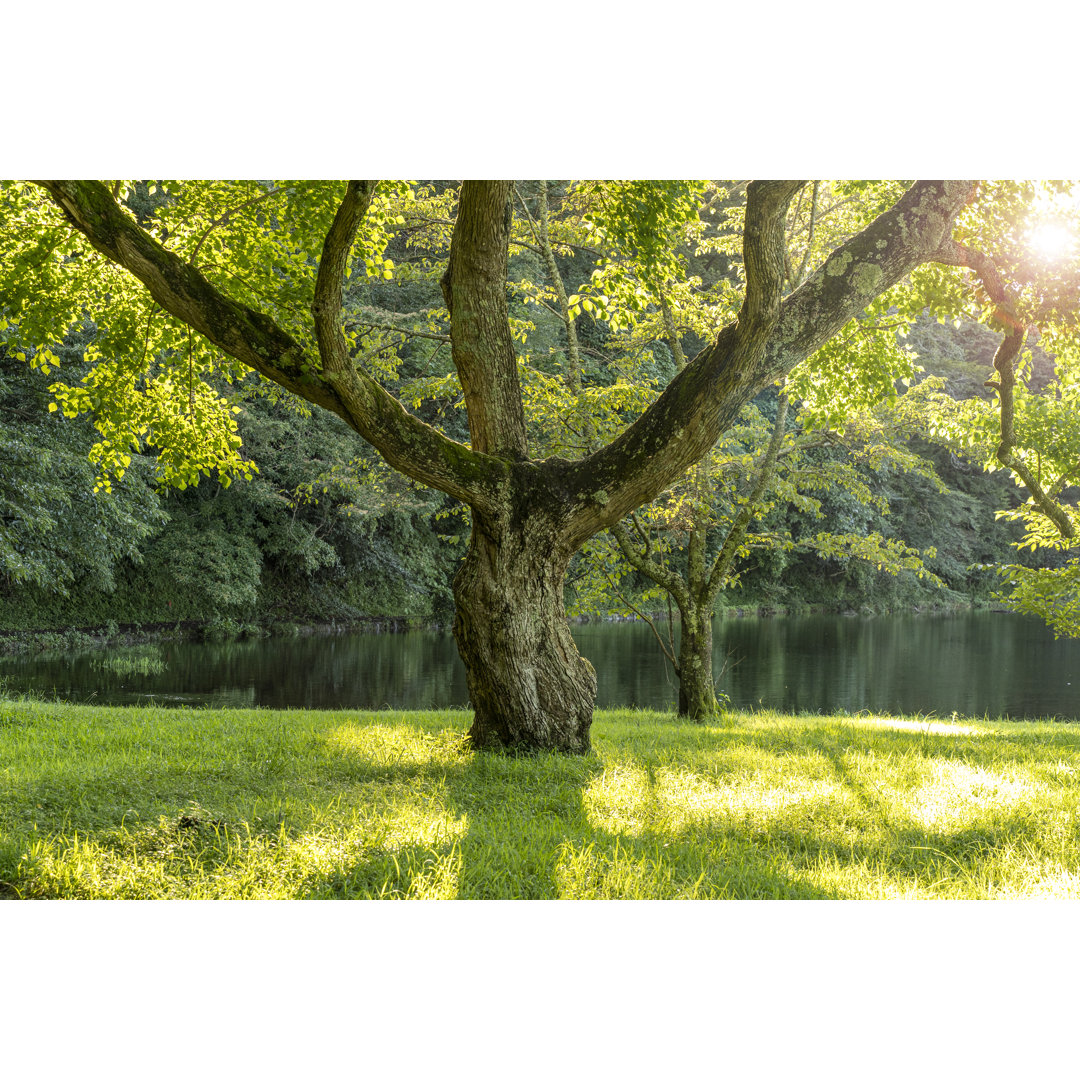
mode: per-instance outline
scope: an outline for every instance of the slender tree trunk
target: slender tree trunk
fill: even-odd
[[[494,518],[474,513],[470,548],[453,581],[456,606],[454,633],[466,670],[471,702],[475,715],[470,735],[474,748],[519,750],[545,749],[587,754],[597,680],[592,665],[580,655],[570,634],[563,601],[564,578],[571,551],[553,541],[558,527],[547,514],[535,510],[529,515],[511,513]]]
[[[712,652],[713,648],[711,611],[707,608],[683,616],[679,652],[679,672],[680,676],[678,714],[700,722],[714,717],[720,712],[713,680]]]

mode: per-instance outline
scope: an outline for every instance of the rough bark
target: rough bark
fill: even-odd
[[[453,361],[458,372],[467,409],[473,450],[523,459],[527,454],[524,410],[517,372],[517,361],[509,325],[506,289],[511,214],[510,199],[514,185],[506,181],[485,182],[465,181],[462,186],[458,215],[453,234],[449,264],[440,284],[450,313]]]
[[[505,466],[497,458],[474,452],[415,417],[366,373],[350,368],[347,373],[333,356],[313,356],[269,317],[226,296],[193,267],[158,242],[123,213],[103,184],[92,181],[39,181],[71,224],[86,236],[93,247],[138,278],[161,307],[200,333],[222,350],[293,393],[342,417],[396,469],[474,506],[495,506],[491,496],[504,484]],[[340,248],[340,239],[332,240],[335,228],[355,230],[358,221],[347,211],[347,220],[332,227],[323,250]],[[322,312],[320,322],[341,318],[340,310]]]
[[[748,297],[737,322],[726,327],[671,383],[643,415],[616,439],[578,463],[570,482],[582,509],[573,527],[573,539],[579,543],[654,498],[707,452],[722,432],[732,425],[745,402],[815,351],[870,302],[920,264],[933,259],[957,215],[974,193],[975,185],[967,181],[919,181],[888,211],[839,248],[796,290],[780,302],[783,268],[783,212],[794,188],[787,189],[787,200],[778,204],[776,189],[754,182],[748,188],[748,225],[743,254],[761,278],[748,280]],[[771,247],[771,258],[764,258],[755,248]]]
[[[527,465],[514,469],[506,513],[494,516],[474,512],[469,550],[454,579],[456,610],[454,633],[466,670],[474,721],[469,733],[474,747],[487,749],[540,750],[585,753],[590,749],[589,732],[597,682],[592,666],[580,656],[570,634],[563,601],[564,578],[572,550],[558,542],[564,510],[558,491],[546,488],[535,467]]]
[[[704,721],[715,717],[720,710],[715,689],[712,658],[713,643],[712,614],[711,609],[692,612],[682,618],[679,648],[679,681],[678,714],[696,721]]]

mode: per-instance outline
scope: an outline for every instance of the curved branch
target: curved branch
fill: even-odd
[[[992,362],[999,375],[995,386],[1000,402],[1000,440],[995,456],[1020,479],[1036,506],[1053,524],[1064,539],[1076,539],[1076,530],[1064,508],[1048,495],[1037,477],[1016,453],[1017,442],[1015,430],[1015,361],[1023,345],[1025,330],[1021,327],[1008,327]]]
[[[575,465],[569,478],[574,509],[565,526],[570,543],[617,522],[633,508],[651,500],[703,455],[735,420],[743,404],[821,346],[849,320],[918,265],[932,259],[975,189],[969,181],[919,181],[889,210],[840,247],[799,288],[778,304],[774,320],[770,310],[775,301],[774,278],[782,272],[782,220],[786,202],[774,187],[763,189],[758,215],[773,220],[766,228],[759,219],[754,231],[774,250],[756,262],[754,298],[731,324],[679,374],[641,417],[614,441]]]
[[[324,241],[311,308],[324,372],[328,376],[354,375],[355,371],[349,359],[347,343],[342,332],[343,290],[348,268],[348,257],[359,226],[369,207],[375,190],[376,182],[349,180],[346,192]]]
[[[991,299],[998,307],[998,315],[1013,325],[1019,325],[1013,302],[1008,295],[1007,284],[996,264],[992,258],[947,236],[934,253],[932,261],[942,264],[972,269],[979,278]]]
[[[196,259],[202,246],[213,230],[227,223],[231,217],[245,209],[264,201],[275,195],[282,193],[284,189],[272,187],[268,191],[251,198],[227,210],[209,224],[198,240],[188,260],[192,265],[196,265]]]
[[[410,413],[372,378],[362,373],[347,382],[319,375],[319,361],[265,314],[232,300],[186,262],[154,240],[119,208],[104,185],[95,181],[38,181],[70,222],[106,258],[129,271],[161,306],[225,352],[291,392],[338,415],[380,452],[389,464],[413,478],[482,509],[495,505],[491,493],[505,482],[506,464],[454,442]],[[333,375],[340,358],[331,357],[326,376]],[[327,241],[335,254],[341,243]]]
[[[648,554],[643,554],[634,547],[624,522],[619,521],[609,528],[627,562],[674,597],[682,612],[688,610],[690,599],[684,580],[678,574],[657,562]]]
[[[1027,328],[1018,316],[1004,279],[997,266],[989,256],[950,239],[939,247],[933,260],[948,265],[967,267],[976,273],[996,308],[995,314],[1005,326],[1002,340],[992,361],[999,378],[986,383],[999,394],[1000,440],[996,452],[996,459],[1019,479],[1031,497],[1036,508],[1050,520],[1064,539],[1076,539],[1076,530],[1066,511],[1043,487],[1039,479],[1016,453],[1017,442],[1015,430],[1015,364],[1025,339]]]

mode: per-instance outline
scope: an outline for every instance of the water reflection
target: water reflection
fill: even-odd
[[[988,612],[972,612],[948,616],[895,616],[876,618],[851,618],[828,616],[763,620],[734,620],[718,625],[718,647],[737,661],[721,684],[741,707],[758,704],[785,710],[915,712],[946,714],[1076,717],[1080,709],[1080,641],[1056,641],[1040,620]]]
[[[870,618],[823,616],[718,620],[715,627],[716,671],[728,659],[719,685],[739,708],[765,707],[791,711],[858,711],[985,715],[1077,717],[1080,713],[1080,641],[1056,641],[1039,620],[987,612],[945,616],[895,616]],[[27,691],[68,700],[126,704],[152,699],[163,704],[245,707],[374,708],[425,708],[468,704],[464,671],[449,633],[414,631],[402,633],[359,633],[223,643],[165,643],[158,648],[164,671],[140,671],[102,664],[100,651],[9,659],[0,663],[0,677],[14,693]],[[639,623],[601,623],[573,628],[580,649],[598,669],[598,705],[671,709],[677,695],[675,681],[649,628]]]

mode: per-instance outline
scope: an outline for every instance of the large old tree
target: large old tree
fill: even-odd
[[[197,356],[206,343],[308,402],[339,415],[401,473],[461,500],[471,509],[471,543],[455,579],[455,637],[465,665],[475,718],[470,734],[475,747],[587,750],[597,678],[570,638],[563,603],[564,576],[571,556],[587,539],[653,499],[706,454],[748,400],[820,348],[849,320],[920,265],[939,258],[955,262],[951,236],[955,219],[976,192],[970,181],[920,181],[821,262],[795,291],[785,295],[785,215],[800,182],[755,181],[747,187],[742,252],[745,293],[737,318],[681,370],[649,408],[616,437],[576,460],[531,457],[507,298],[512,183],[503,181],[464,182],[451,217],[452,239],[441,285],[449,315],[452,356],[467,411],[470,445],[455,441],[408,410],[358,359],[343,318],[344,293],[354,260],[370,260],[386,212],[379,187],[372,180],[324,185],[318,197],[273,185],[245,202],[200,209],[209,225],[197,234],[165,229],[121,201],[121,189],[98,182],[41,181],[39,189],[20,187],[9,197],[6,213],[20,213],[52,238],[19,263],[37,272],[39,297],[68,274],[101,279],[102,306],[123,284],[114,276],[119,266],[142,284],[147,332],[158,314],[183,329],[162,354],[172,356],[176,383],[185,378],[191,416],[203,415]],[[219,251],[215,274],[201,263],[225,225],[254,203],[252,228],[278,245]],[[144,426],[166,450],[172,445],[162,389]],[[138,380],[148,362],[145,353],[110,369],[112,381]],[[281,252],[282,268],[263,273],[261,292],[244,284],[268,253]],[[24,321],[24,338],[34,330],[33,303],[0,302]],[[204,419],[202,443],[229,445],[228,431]],[[113,387],[101,381],[85,390],[89,407],[107,399]],[[306,294],[294,284],[306,259],[314,281]],[[38,337],[44,345],[58,325],[42,316]],[[105,317],[94,310],[69,313],[72,319]],[[292,198],[309,209],[289,217]],[[189,453],[206,453],[194,438]]]

